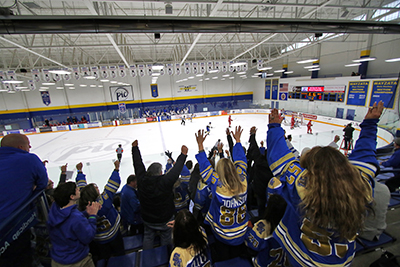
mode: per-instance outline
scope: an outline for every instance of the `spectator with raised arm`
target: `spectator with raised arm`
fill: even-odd
[[[383,110],[383,103],[379,102],[369,109],[364,120],[360,125],[361,129],[359,138],[351,155],[347,158],[336,149],[328,146],[322,147],[318,146],[311,149],[299,162],[290,151],[284,139],[284,132],[280,124],[282,120],[276,109],[272,110],[269,119],[267,138],[267,155],[272,171],[276,178],[271,179],[269,186],[269,192],[281,195],[287,202],[286,212],[274,232],[274,237],[286,251],[290,262],[291,266],[320,266],[324,265],[347,266],[351,264],[355,251],[355,237],[362,228],[368,209],[370,212],[374,185],[374,178],[378,165],[375,153],[376,149],[377,125]]]
[[[243,249],[243,243],[248,223],[246,202],[247,200],[247,175],[246,171],[247,165],[246,155],[240,142],[240,138],[243,131],[239,125],[232,134],[236,142],[233,148],[233,155],[234,163],[225,157],[219,160],[215,171],[212,167],[204,151],[203,141],[207,138],[203,130],[199,130],[196,136],[199,152],[196,156],[200,166],[201,175],[204,182],[211,187],[212,193],[212,199],[209,211],[206,216],[205,223],[211,226],[213,233],[216,238],[216,248],[217,252],[215,261],[221,261],[236,257],[240,254]]]
[[[162,165],[156,162],[151,164],[146,170],[142,160],[140,151],[138,147],[138,142],[136,139],[132,144],[132,155],[135,172],[138,180],[138,188],[139,198],[141,205],[141,214],[144,225],[144,232],[143,249],[153,249],[155,235],[160,233],[161,245],[166,245],[171,244],[171,228],[167,227],[167,223],[173,220],[175,216],[175,212],[173,187],[181,172],[187,156],[188,150],[186,146],[181,146],[181,153],[174,165],[167,173],[163,175],[162,170]]]

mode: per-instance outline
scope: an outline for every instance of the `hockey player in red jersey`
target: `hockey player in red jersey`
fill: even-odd
[[[308,134],[312,134],[312,130],[311,126],[313,126],[312,123],[312,122],[310,119],[307,125],[307,132]]]
[[[231,127],[231,123],[233,120],[231,117],[231,115],[229,115],[228,119],[229,127]]]
[[[295,119],[293,114],[292,113],[291,124],[291,129],[294,129],[295,123]]]

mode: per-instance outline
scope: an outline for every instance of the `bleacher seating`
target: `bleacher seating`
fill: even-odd
[[[123,238],[125,251],[127,252],[136,251],[142,248],[143,246],[143,234],[137,234],[139,235],[128,236]]]
[[[107,267],[136,267],[137,253],[138,252],[132,252],[128,254],[122,256],[112,257],[108,260]],[[99,265],[96,266],[99,267]]]
[[[168,246],[162,246],[147,250],[142,250],[140,254],[139,267],[153,267],[164,266],[168,266],[169,260],[169,251]]]
[[[251,262],[249,260],[239,257],[235,257],[237,258],[230,259],[225,261],[217,262],[214,263],[214,267],[251,267],[253,266]]]
[[[396,239],[386,232],[383,232],[380,237],[378,241],[371,241],[358,237],[357,236],[356,243],[356,253],[365,253],[370,252],[388,243],[394,242],[397,240]]]

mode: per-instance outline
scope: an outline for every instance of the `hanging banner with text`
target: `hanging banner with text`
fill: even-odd
[[[188,93],[197,92],[198,90],[197,85],[193,84],[195,85],[183,85],[179,86],[177,93],[179,94],[184,93]]]
[[[366,97],[368,92],[369,85],[369,81],[356,81],[352,82],[349,82],[348,90],[347,99],[346,105],[365,106]]]
[[[273,100],[277,100],[278,98],[279,81],[279,79],[272,79],[272,88],[271,86],[272,90],[271,99]]]
[[[151,87],[151,91],[152,97],[156,98],[157,96],[158,98],[158,85],[156,84],[151,84],[150,87]]]
[[[279,100],[282,101],[287,101],[288,99],[288,88],[289,84],[287,83],[282,83],[281,85],[280,83],[279,96]]]
[[[373,106],[374,102],[378,103],[381,99],[384,103],[384,107],[391,109],[393,109],[396,96],[396,94],[398,82],[397,80],[382,80],[378,81],[373,81],[372,90],[369,106]]]
[[[125,101],[134,100],[134,98],[132,86],[109,86],[111,97],[112,102]]]
[[[265,99],[270,99],[271,97],[271,81],[272,80],[268,79],[266,80],[265,81]]]

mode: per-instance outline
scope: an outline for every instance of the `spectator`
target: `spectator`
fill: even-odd
[[[128,235],[133,235],[139,233],[143,233],[143,224],[142,220],[140,216],[140,202],[138,197],[137,186],[137,178],[135,175],[131,175],[127,178],[127,182],[124,186],[121,191],[121,216],[129,225],[128,230]]]
[[[375,203],[373,206],[373,212],[370,212],[366,218],[363,229],[359,236],[370,241],[377,241],[382,233],[387,227],[386,220],[386,216],[391,196],[389,190],[385,185],[380,183],[375,180],[374,194],[373,198]]]
[[[50,178],[48,181],[48,184],[45,190],[45,191],[49,206],[54,202],[53,193],[54,195],[54,190],[53,185],[54,187],[54,183]],[[66,164],[60,167],[61,171],[59,179],[59,182],[57,186],[66,182],[67,176],[66,171],[67,173],[67,165],[69,164]]]
[[[96,231],[96,215],[101,206],[98,202],[90,202],[85,209],[88,215],[87,219],[77,208],[76,202],[80,199],[80,191],[74,182],[68,182],[59,185],[54,191],[54,198],[55,202],[52,206],[49,213],[48,227],[51,243],[51,248],[52,266],[82,266],[95,267],[91,255],[89,252],[89,244],[94,238]]]
[[[375,153],[378,121],[383,110],[383,102],[379,102],[378,106],[374,104],[368,111],[363,122],[360,124],[361,130],[360,136],[353,151],[348,159],[336,149],[329,147],[313,147],[299,163],[291,153],[284,141],[284,132],[280,125],[281,121],[277,109],[272,110],[269,120],[267,139],[267,155],[272,171],[275,176],[269,183],[269,193],[277,193],[284,197],[288,205],[285,213],[280,223],[274,232],[274,236],[288,254],[291,266],[316,266],[328,263],[337,266],[350,265],[355,253],[354,237],[362,227],[366,212],[370,208],[373,192],[373,178],[378,166]]]
[[[167,225],[168,222],[173,220],[175,212],[173,189],[174,184],[179,177],[186,159],[188,150],[186,146],[182,146],[181,150],[181,154],[178,158],[174,166],[166,174],[162,175],[162,165],[159,163],[152,163],[146,170],[142,160],[137,139],[132,144],[132,154],[135,172],[138,180],[138,186],[139,198],[141,205],[141,214],[144,225],[144,235],[143,248],[144,250],[153,248],[154,240],[156,233],[159,232],[161,239],[161,245],[166,245],[171,244],[171,230]]]
[[[270,266],[269,264],[273,263],[277,266],[290,266],[285,262],[286,258],[279,243],[274,239],[272,234],[278,225],[284,214],[287,205],[285,200],[280,196],[276,194],[272,194],[269,198],[267,207],[264,208],[266,211],[261,213],[264,214],[260,220],[256,222],[252,228],[246,233],[245,244],[251,249],[258,252],[256,257],[253,258],[253,266]],[[269,252],[273,250],[273,254]]]
[[[222,158],[216,166],[216,172],[211,166],[204,151],[203,143],[207,135],[204,134],[204,130],[199,130],[196,135],[196,139],[199,149],[199,153],[195,156],[199,163],[203,181],[207,183],[211,188],[213,197],[210,208],[206,217],[206,224],[210,224],[216,239],[216,248],[217,252],[215,261],[221,261],[236,257],[241,253],[245,234],[247,227],[247,209],[246,205],[247,195],[247,172],[246,174],[247,162],[246,157],[242,146],[240,142],[240,138],[243,131],[240,126],[235,128],[233,136],[236,141],[236,144],[233,149],[233,157],[235,163],[228,159]]]
[[[400,137],[396,137],[394,140],[394,152],[392,156],[386,161],[381,162],[380,165],[384,166],[385,167],[391,167],[394,169],[400,169]],[[400,172],[392,172],[396,175],[385,182],[386,186],[389,188],[390,192],[395,192],[400,186]]]
[[[338,149],[339,147],[337,144],[337,143],[340,139],[340,136],[339,135],[335,135],[334,139],[330,144],[329,142],[328,146]]]
[[[40,159],[35,154],[29,153],[31,147],[30,142],[27,136],[20,134],[10,134],[3,137],[0,144],[0,180],[1,184],[0,191],[0,222],[3,222],[17,210],[30,200],[34,194],[46,188],[48,184],[48,178],[46,168]],[[32,262],[32,254],[30,248],[30,233],[29,228],[21,234],[18,239],[14,240],[6,250],[1,254],[0,261],[0,266],[29,266]]]
[[[346,150],[350,150],[351,148],[352,143],[353,133],[355,129],[353,128],[351,123],[350,123],[342,130],[344,131],[344,135],[345,147]]]
[[[119,161],[114,161],[114,170],[106,185],[102,194],[100,192],[96,184],[87,184],[86,177],[82,171],[83,164],[79,162],[76,166],[78,173],[76,178],[77,186],[81,189],[79,203],[79,209],[87,216],[85,210],[88,203],[98,201],[102,206],[98,213],[97,222],[97,231],[94,240],[90,245],[90,249],[95,263],[101,259],[107,259],[113,256],[117,256],[124,255],[124,246],[122,236],[120,232],[120,215],[113,205],[113,198],[120,185],[119,166],[120,165]]]
[[[295,156],[298,160],[300,156],[300,153],[296,150],[291,142],[292,140],[292,135],[288,135],[287,138],[285,136],[285,140],[287,145],[290,150]]]
[[[46,127],[50,127],[50,123],[48,119],[46,117],[45,121],[45,125]]]
[[[200,227],[195,218],[188,210],[181,210],[176,217],[173,228],[173,237],[174,249],[171,254],[170,259],[170,266],[188,266],[204,267],[211,266],[211,258],[206,235],[204,230]]]

